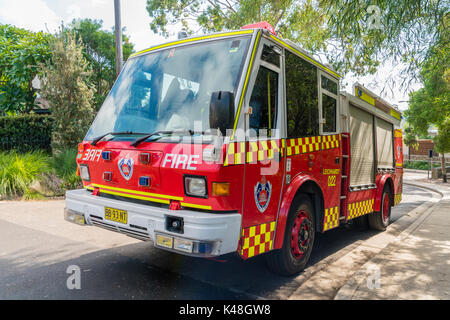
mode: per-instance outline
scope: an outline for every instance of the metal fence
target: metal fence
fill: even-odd
[[[6,136],[0,136],[0,152],[2,151],[15,150],[21,152],[27,152],[31,151],[42,150],[47,152],[51,152],[51,138],[46,136],[41,137],[31,136],[14,136],[10,137]]]

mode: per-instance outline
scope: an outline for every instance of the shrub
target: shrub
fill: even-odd
[[[55,170],[56,174],[61,177],[66,177],[76,172],[77,166],[76,162],[77,150],[75,149],[62,149],[64,150],[54,152],[52,158],[50,159],[50,163],[51,167]]]
[[[75,149],[63,149],[65,150],[55,152],[50,160],[50,164],[57,176],[62,179],[60,187],[63,189],[73,189],[77,188],[82,187],[81,178],[76,174],[77,166],[76,160],[77,150]]]
[[[50,147],[53,122],[53,117],[46,115],[38,115],[28,114],[30,115],[10,116],[0,116],[0,151],[15,150],[22,152],[37,150],[51,151],[51,147]]]
[[[408,169],[427,170],[429,169],[429,166],[428,161],[405,161],[403,165],[404,168]],[[441,165],[434,163],[433,162],[431,168],[438,167]]]
[[[41,95],[49,101],[54,121],[52,137],[52,146],[54,150],[61,150],[68,147],[76,147],[78,143],[84,136],[94,116],[93,99],[95,90],[89,80],[92,74],[87,61],[83,56],[83,48],[82,44],[76,40],[73,34],[59,32],[50,44],[52,52],[52,63],[40,66],[44,75],[42,81]]]
[[[16,196],[22,196],[26,194],[28,195],[32,194],[29,189],[30,184],[37,179],[39,175],[47,171],[49,167],[48,164],[48,157],[44,152],[40,151],[31,152],[23,154],[20,154],[15,151],[6,152],[0,153],[0,195],[8,198]]]

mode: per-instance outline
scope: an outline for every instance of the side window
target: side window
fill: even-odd
[[[337,132],[337,102],[338,86],[337,82],[322,75],[321,76],[321,92],[322,117],[323,121],[322,132],[325,133],[332,133]]]
[[[280,53],[275,50],[273,46],[272,47],[265,44],[264,43],[263,50],[261,56],[261,58],[262,60],[272,64],[279,68],[280,66]]]
[[[323,132],[336,132],[336,110],[337,108],[336,103],[336,99],[325,94],[322,94],[322,112],[323,118],[325,121],[323,125]]]
[[[288,138],[293,138],[313,136],[319,136],[318,90],[317,77],[317,68],[294,54],[286,50],[285,54],[286,86],[287,118],[288,129],[287,127]]]
[[[249,122],[252,136],[272,136],[271,129],[275,129],[276,125],[276,119],[278,107],[278,73],[262,66],[261,66],[258,72],[250,100],[251,113],[249,117]]]

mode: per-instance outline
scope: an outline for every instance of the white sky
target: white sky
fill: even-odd
[[[66,24],[70,23],[74,18],[88,18],[102,20],[104,29],[112,30],[114,23],[114,0],[0,0],[0,23],[9,24],[34,31],[48,31],[53,32],[57,30],[62,21]],[[137,51],[144,49],[159,43],[165,42],[168,40],[153,33],[149,28],[150,18],[146,10],[146,0],[121,0],[122,24],[126,28],[126,32]],[[408,93],[395,87],[392,91],[380,93],[388,75],[396,73],[396,68],[389,64],[382,66],[376,75],[356,78],[349,75],[343,81],[346,91],[350,92],[352,84],[357,81],[366,86],[392,104],[397,104],[402,111],[407,108],[407,103],[399,101],[408,101]],[[409,90],[416,90],[421,86],[416,83]],[[176,38],[176,30],[174,29],[169,39]]]

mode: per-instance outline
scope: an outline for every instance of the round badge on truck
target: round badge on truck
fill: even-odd
[[[270,182],[266,180],[265,176],[264,178],[263,176],[260,182],[258,181],[254,188],[254,193],[255,203],[259,211],[262,213],[266,210],[269,204],[271,196],[272,190],[272,186]]]

